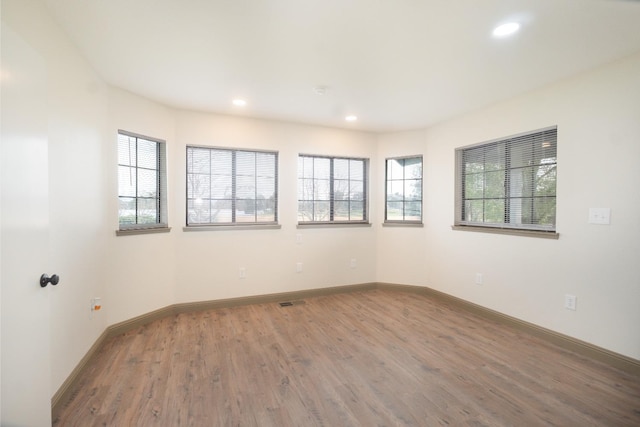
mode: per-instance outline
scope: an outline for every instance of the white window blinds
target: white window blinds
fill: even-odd
[[[505,228],[516,228],[545,231],[555,231],[556,217],[557,129],[553,127],[456,150],[457,171],[456,176],[456,224]]]
[[[187,226],[206,225],[263,224],[272,224],[277,222],[277,152],[255,151],[220,148],[187,146]]]
[[[167,227],[165,142],[163,141],[123,131],[118,131],[118,187],[119,209],[119,226],[121,230],[142,228]]]

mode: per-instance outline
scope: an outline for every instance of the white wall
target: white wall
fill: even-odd
[[[188,112],[177,113],[176,156],[171,163],[178,172],[171,180],[178,183],[173,203],[178,205],[176,227],[184,225],[185,197],[185,148],[188,144],[273,150],[279,152],[279,221],[282,229],[223,231],[187,232],[177,229],[178,239],[177,247],[178,277],[176,285],[176,302],[207,300],[370,282],[375,280],[375,232],[373,228],[345,228],[297,229],[297,158],[299,153],[338,155],[370,158],[375,165],[376,143],[374,134],[294,124]],[[246,279],[239,279],[239,267],[246,267]],[[303,262],[303,272],[296,273],[296,262]],[[356,258],[357,266],[354,270],[348,266],[352,258]],[[302,244],[296,243],[296,234],[301,234]],[[375,207],[380,203],[372,199],[370,206]]]
[[[109,118],[108,147],[104,162],[108,179],[108,189],[103,196],[108,202],[108,222],[104,225],[109,231],[108,284],[103,302],[106,317],[109,325],[117,323],[174,303],[174,289],[176,281],[176,237],[180,230],[180,222],[181,214],[174,196],[176,192],[175,177],[184,171],[184,167],[178,167],[173,161],[177,156],[175,140],[175,113],[171,109],[119,89],[109,88]],[[169,223],[173,229],[170,233],[124,236],[115,236],[118,224],[117,130],[123,130],[165,140],[167,145],[167,158]]]
[[[378,235],[379,281],[415,284],[416,278],[430,287],[518,318],[640,360],[640,309],[640,224],[637,219],[640,208],[640,167],[640,54],[616,63],[430,128],[426,132],[389,134],[380,137],[380,159],[392,155],[425,153],[425,228],[411,235],[405,253],[424,254],[422,259],[413,256],[401,265],[414,273],[398,273],[395,265],[383,260],[397,258],[398,243],[409,234],[406,230],[384,230]],[[559,240],[551,240],[450,230],[454,217],[454,149],[460,147],[551,125],[558,125],[558,173],[557,230],[560,234]],[[610,207],[612,214],[611,226],[587,224],[588,207]],[[577,311],[570,311],[563,308],[565,293],[578,296]],[[475,273],[484,274],[484,286],[474,285]]]
[[[168,205],[170,233],[111,237],[109,245],[109,281],[104,302],[109,325],[176,303],[211,300],[369,282],[375,281],[375,232],[372,227],[354,228],[297,229],[297,157],[299,153],[344,155],[370,158],[375,165],[376,147],[375,135],[320,127],[170,109],[119,89],[111,88],[109,92],[109,138],[113,140],[109,146],[106,165],[109,178],[109,227],[113,232],[117,227],[117,179],[115,166],[117,159],[116,132],[120,129],[165,140],[167,144]],[[279,229],[195,231],[185,233],[186,180],[186,145],[196,145],[271,150],[279,152]],[[297,262],[303,262],[303,273],[296,273]],[[239,279],[240,267],[246,270],[246,278]],[[351,258],[357,259],[357,268],[350,268]],[[301,234],[302,242],[298,245],[295,234]]]

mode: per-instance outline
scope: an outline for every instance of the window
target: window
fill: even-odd
[[[556,213],[557,127],[542,130],[510,137],[456,150],[457,171],[456,176],[456,225],[476,226],[544,231],[555,231]]]
[[[167,228],[166,179],[166,149],[164,141],[134,134],[119,130],[118,135],[118,187],[119,209],[119,230],[154,228]]]
[[[421,223],[422,219],[422,156],[412,156],[414,157],[394,158],[386,159],[385,222]]]
[[[256,151],[220,148],[187,146],[187,226],[220,225],[275,224],[277,220],[277,166],[278,152]]]
[[[366,223],[368,218],[367,207],[367,160],[363,159],[301,155],[298,159],[298,223]]]

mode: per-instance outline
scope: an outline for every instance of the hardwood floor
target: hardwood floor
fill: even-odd
[[[285,308],[273,303],[187,313],[162,319],[107,341],[82,376],[69,401],[53,419],[56,426],[431,426],[640,426],[640,378],[561,349],[539,339],[426,296],[386,290],[373,290],[312,298]]]

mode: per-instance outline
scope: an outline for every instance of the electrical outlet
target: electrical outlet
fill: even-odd
[[[296,265],[296,271],[297,273],[301,273],[303,269],[303,265],[302,262],[298,262]]]
[[[564,305],[566,309],[575,311],[576,310],[577,302],[577,297],[574,295],[566,294],[565,297],[565,305]]]
[[[357,267],[357,260],[354,258],[353,257],[350,261],[350,268],[354,269],[355,268]]]

